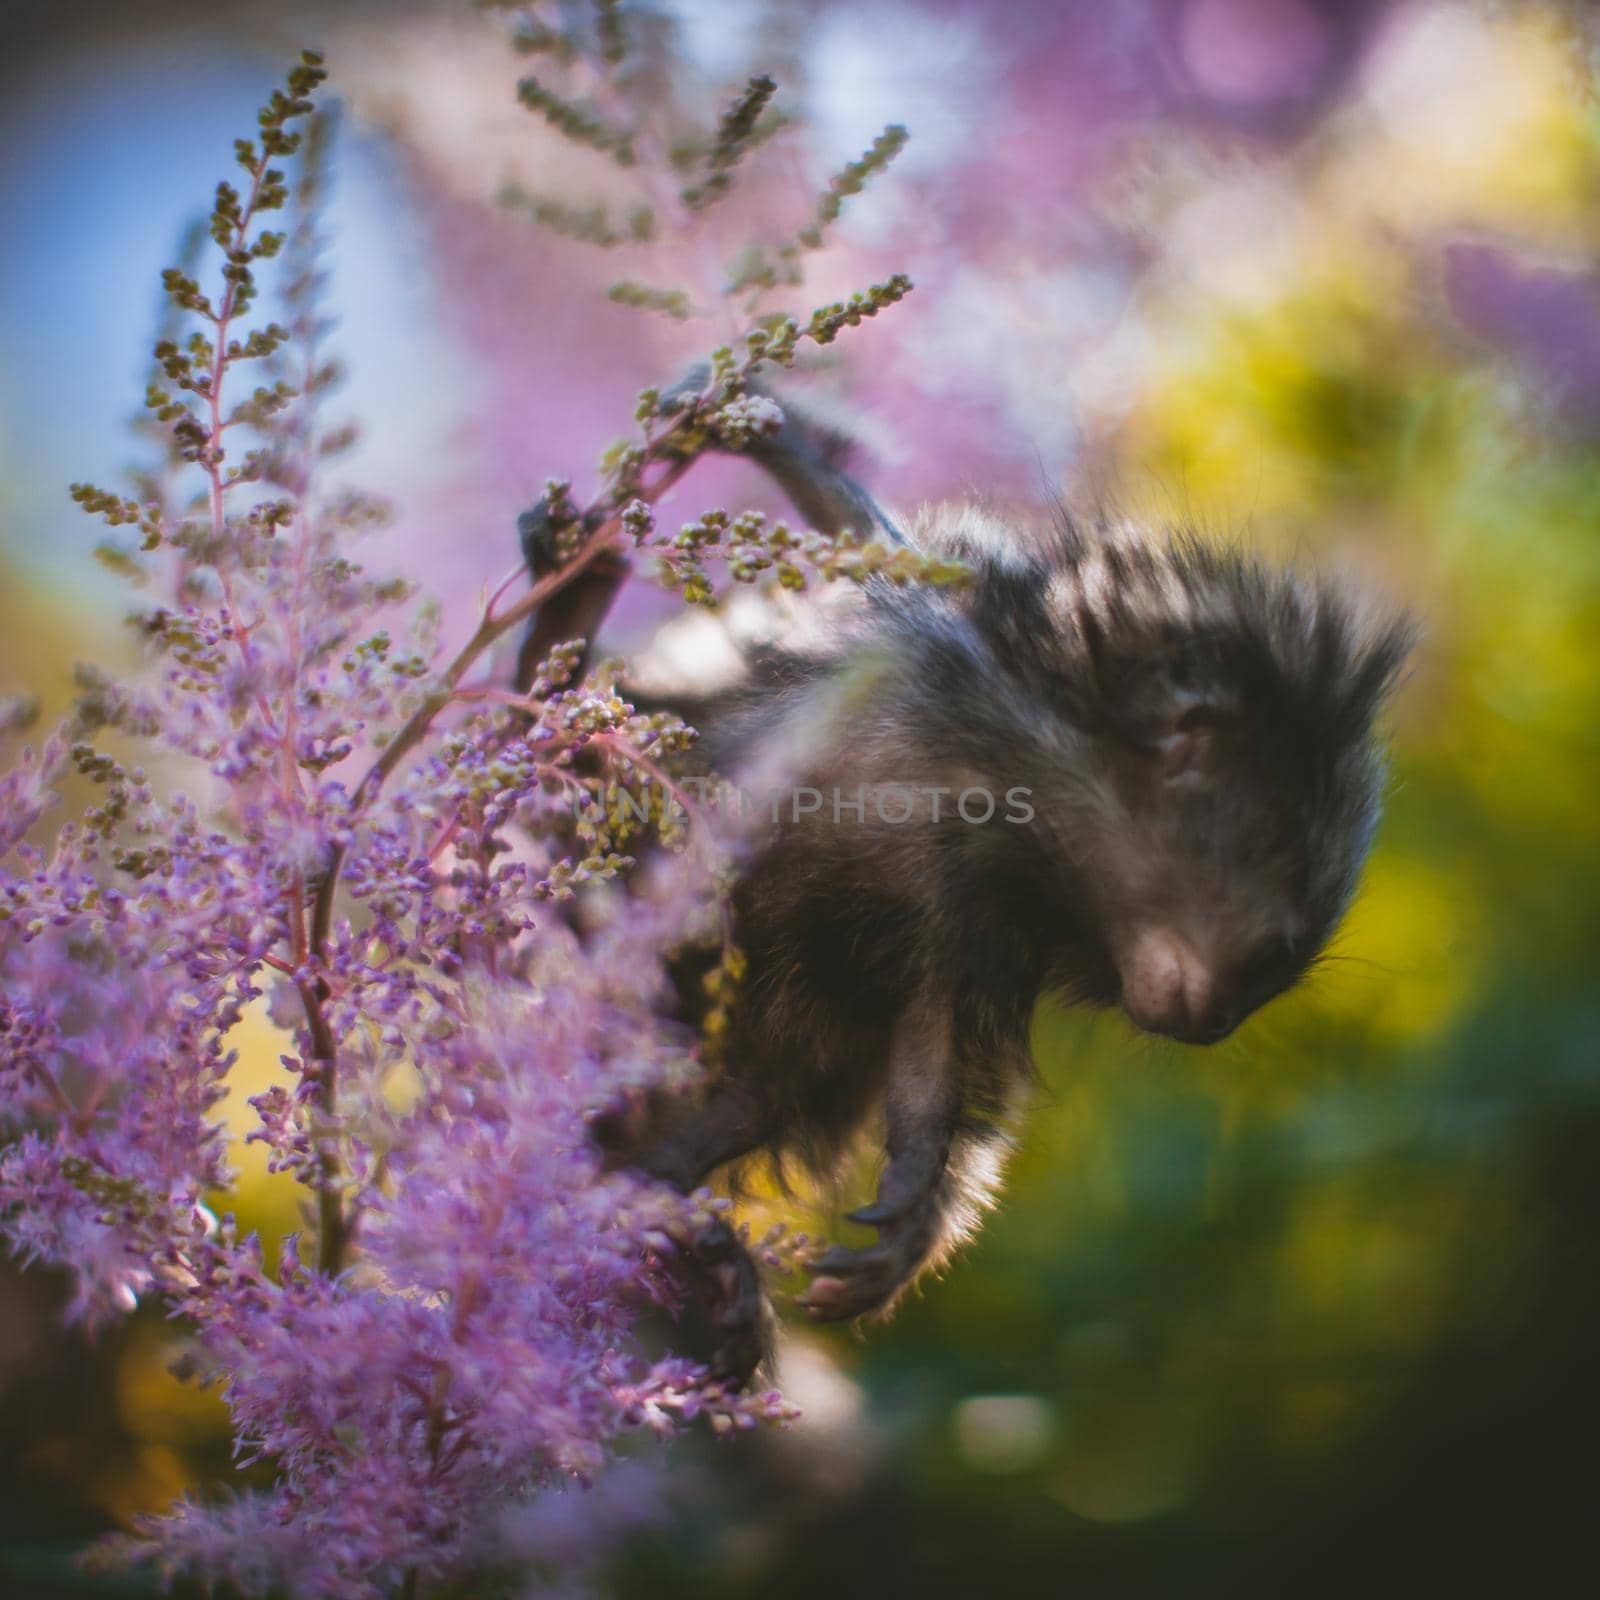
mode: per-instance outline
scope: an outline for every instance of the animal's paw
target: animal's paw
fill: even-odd
[[[719,1338],[708,1365],[709,1375],[729,1389],[742,1390],[748,1387],[769,1353],[763,1314],[758,1309],[755,1315],[726,1322],[719,1330]]]
[[[846,1320],[882,1308],[895,1298],[914,1275],[916,1261],[907,1251],[887,1243],[861,1249],[833,1247],[809,1267],[815,1275],[800,1303],[816,1321]]]
[[[716,1329],[716,1345],[709,1364],[712,1377],[732,1388],[745,1388],[767,1356],[769,1347],[767,1306],[756,1266],[733,1230],[723,1221],[710,1224],[695,1242],[695,1257],[705,1284],[705,1304]]]

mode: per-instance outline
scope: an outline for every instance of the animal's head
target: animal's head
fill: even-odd
[[[1090,730],[1092,792],[1078,872],[1107,960],[1109,994],[1142,1029],[1188,1042],[1213,1043],[1300,977],[1325,944],[1350,900],[1377,821],[1384,766],[1373,720],[1410,647],[1411,627],[1331,585],[1272,571],[1235,554],[1178,541],[1163,547],[1081,546],[1054,583],[1051,605],[1063,637],[1072,635],[1077,719]]]

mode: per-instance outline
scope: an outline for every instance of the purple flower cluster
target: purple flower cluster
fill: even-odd
[[[427,610],[350,558],[368,508],[318,488],[329,439],[317,431],[314,319],[243,327],[255,291],[251,264],[277,254],[286,236],[257,230],[259,214],[297,201],[273,161],[294,154],[320,68],[310,57],[263,113],[259,146],[241,141],[242,192],[221,186],[211,229],[224,257],[219,296],[176,269],[167,286],[197,331],[156,351],[165,376],[150,400],[171,441],[171,495],[137,503],[81,486],[85,507],[142,535],[142,550],[117,554],[171,591],[137,620],[154,666],[138,687],[88,677],[72,720],[0,781],[0,1236],[20,1257],[69,1270],[74,1317],[98,1324],[156,1295],[187,1330],[190,1375],[222,1385],[242,1461],[269,1464],[271,1487],[217,1503],[188,1498],[116,1549],[201,1578],[313,1598],[393,1595],[536,1559],[569,1517],[535,1512],[544,1491],[589,1483],[629,1427],[667,1432],[703,1413],[722,1431],[788,1417],[777,1395],[728,1395],[688,1362],[650,1362],[631,1333],[642,1306],[671,1298],[670,1258],[720,1205],[605,1169],[588,1132],[595,1115],[698,1067],[662,1016],[663,949],[717,909],[711,863],[681,854],[580,941],[553,909],[578,884],[624,871],[634,822],[570,833],[573,791],[657,776],[688,733],[667,719],[637,716],[602,673],[575,682],[576,651],[556,651],[526,698],[461,684],[466,654],[441,669]],[[285,1032],[282,1079],[252,1100],[272,1166],[306,1186],[308,1230],[267,1251],[224,1212],[232,1174],[218,1107],[236,1058],[229,1039],[247,1008],[260,1006]],[[232,368],[299,352],[305,375],[224,403]],[[75,771],[97,802],[43,838],[59,779]],[[147,769],[130,765],[96,740],[147,746]]]

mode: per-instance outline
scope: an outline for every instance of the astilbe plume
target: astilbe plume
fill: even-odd
[[[268,1486],[224,1500],[186,1499],[100,1551],[257,1592],[336,1597],[400,1594],[536,1561],[584,1520],[539,1492],[592,1482],[626,1428],[668,1433],[700,1415],[725,1432],[792,1415],[777,1394],[730,1394],[686,1360],[648,1358],[632,1332],[642,1306],[673,1300],[672,1257],[727,1204],[607,1169],[589,1131],[595,1115],[700,1069],[665,1013],[664,955],[686,938],[720,931],[728,865],[709,818],[691,819],[671,771],[693,730],[628,705],[606,664],[580,677],[584,641],[558,642],[513,691],[470,675],[493,645],[598,558],[636,550],[691,601],[712,600],[711,559],[737,581],[943,577],[909,553],[711,511],[674,537],[658,531],[651,505],[712,444],[735,449],[783,421],[749,379],[902,297],[900,277],[798,322],[768,314],[669,400],[641,395],[642,441],[612,447],[587,507],[552,480],[545,500],[560,565],[511,599],[515,574],[487,597],[472,637],[447,661],[408,583],[370,576],[352,554],[383,508],[324,482],[350,431],[320,420],[338,366],[323,355],[318,231],[330,122],[311,102],[325,71],[308,53],[235,151],[243,182],[219,185],[206,230],[222,259],[216,289],[201,286],[198,245],[164,278],[170,305],[146,402],[159,457],[129,496],[76,484],[73,498],[136,541],[101,548],[108,566],[169,596],[133,617],[155,669],[133,685],[82,668],[76,711],[0,780],[0,1236],[18,1256],[70,1274],[69,1317],[97,1327],[154,1295],[187,1330],[184,1375],[221,1384],[240,1456]],[[229,1036],[253,1005],[285,1031],[282,1078],[250,1100],[270,1167],[305,1186],[308,1228],[267,1251],[220,1209],[232,1180],[220,1107],[236,1058]],[[743,153],[774,130],[759,79],[708,134],[680,197],[687,213],[720,200]],[[619,877],[647,838],[659,860],[647,883],[592,906],[581,940],[552,908],[585,885]],[[40,843],[59,779],[75,770],[97,801]],[[525,86],[524,101],[592,144],[606,127]],[[261,264],[282,255],[283,324],[256,313]],[[603,6],[590,44],[609,68],[626,44]],[[892,150],[840,178],[818,227]],[[802,1245],[767,1239],[762,1253],[780,1266]],[[593,1513],[624,1522],[619,1491]],[[0,738],[27,717],[0,707]],[[120,753],[144,744],[148,771]]]

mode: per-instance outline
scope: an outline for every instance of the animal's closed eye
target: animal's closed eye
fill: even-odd
[[[1214,765],[1219,744],[1224,736],[1228,719],[1227,714],[1212,705],[1196,705],[1183,709],[1154,741],[1154,750],[1159,759],[1163,776],[1170,782],[1182,780],[1190,783],[1209,775]]]

